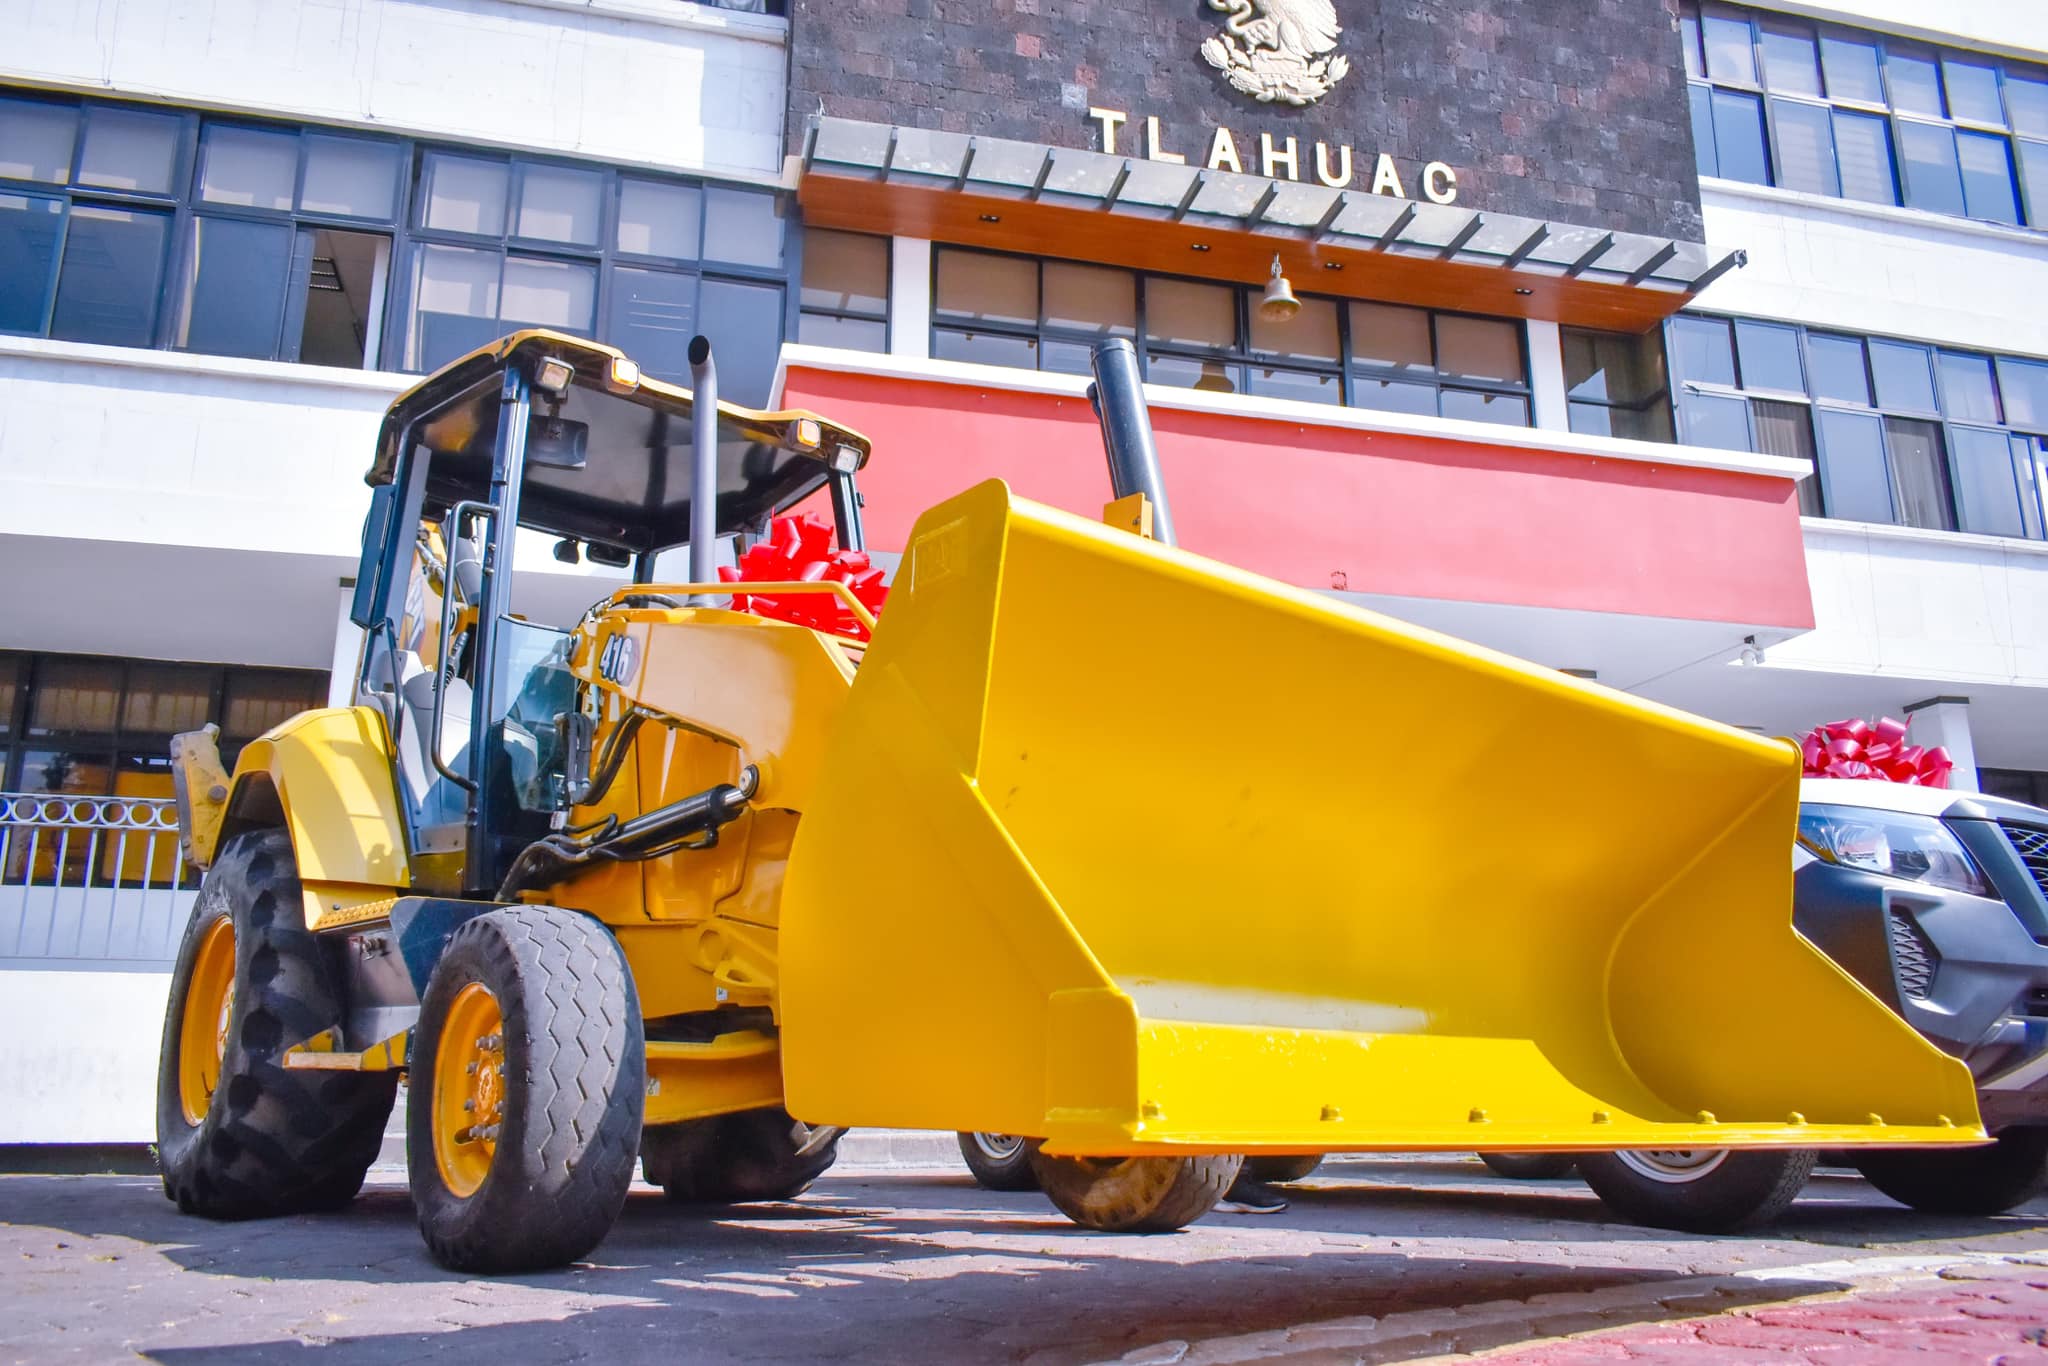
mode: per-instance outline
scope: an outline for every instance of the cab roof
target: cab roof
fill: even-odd
[[[533,389],[535,419],[555,417],[588,426],[586,459],[578,469],[526,462],[518,524],[563,536],[647,553],[687,542],[690,517],[693,396],[688,390],[640,375],[636,363],[615,348],[558,332],[520,330],[445,365],[398,396],[386,412],[367,482],[374,486],[394,481],[408,445],[428,458],[427,500],[444,506],[463,499],[488,500],[503,375],[516,368],[532,379],[545,359],[565,361],[574,377],[555,413],[539,388]],[[803,410],[766,412],[721,402],[718,406],[718,535],[752,529],[821,488],[831,476],[827,461],[852,449],[855,469],[865,465],[871,445],[865,436]],[[818,441],[805,447],[798,424],[815,422]]]

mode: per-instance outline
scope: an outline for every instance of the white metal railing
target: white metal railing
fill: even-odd
[[[180,855],[173,799],[0,792],[0,960],[64,961],[72,963],[169,964],[197,887],[197,876]]]

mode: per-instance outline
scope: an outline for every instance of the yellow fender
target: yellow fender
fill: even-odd
[[[385,900],[411,884],[406,827],[395,784],[395,751],[384,719],[373,707],[324,708],[301,713],[245,746],[239,757],[215,844],[243,831],[283,826],[291,836],[303,889],[308,927],[347,922],[350,909]],[[210,864],[216,848],[199,850]]]

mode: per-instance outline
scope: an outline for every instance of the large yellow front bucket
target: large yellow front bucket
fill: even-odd
[[[1917,1035],[1791,930],[1791,862],[1800,761],[1793,749],[1022,501],[991,481],[931,510],[917,523],[878,633],[850,693],[794,850],[782,910],[780,1003],[788,1107],[814,1122],[1000,1131],[1042,1137],[1054,1152],[1109,1154],[1453,1148],[1827,1146],[1982,1141],[1969,1073]]]

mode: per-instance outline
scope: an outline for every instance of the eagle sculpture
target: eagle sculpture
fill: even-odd
[[[1202,43],[1201,54],[1235,88],[1263,102],[1281,102],[1302,107],[1324,96],[1348,71],[1348,59],[1333,52],[1341,33],[1333,0],[1208,0],[1211,9],[1227,14],[1221,32]]]

